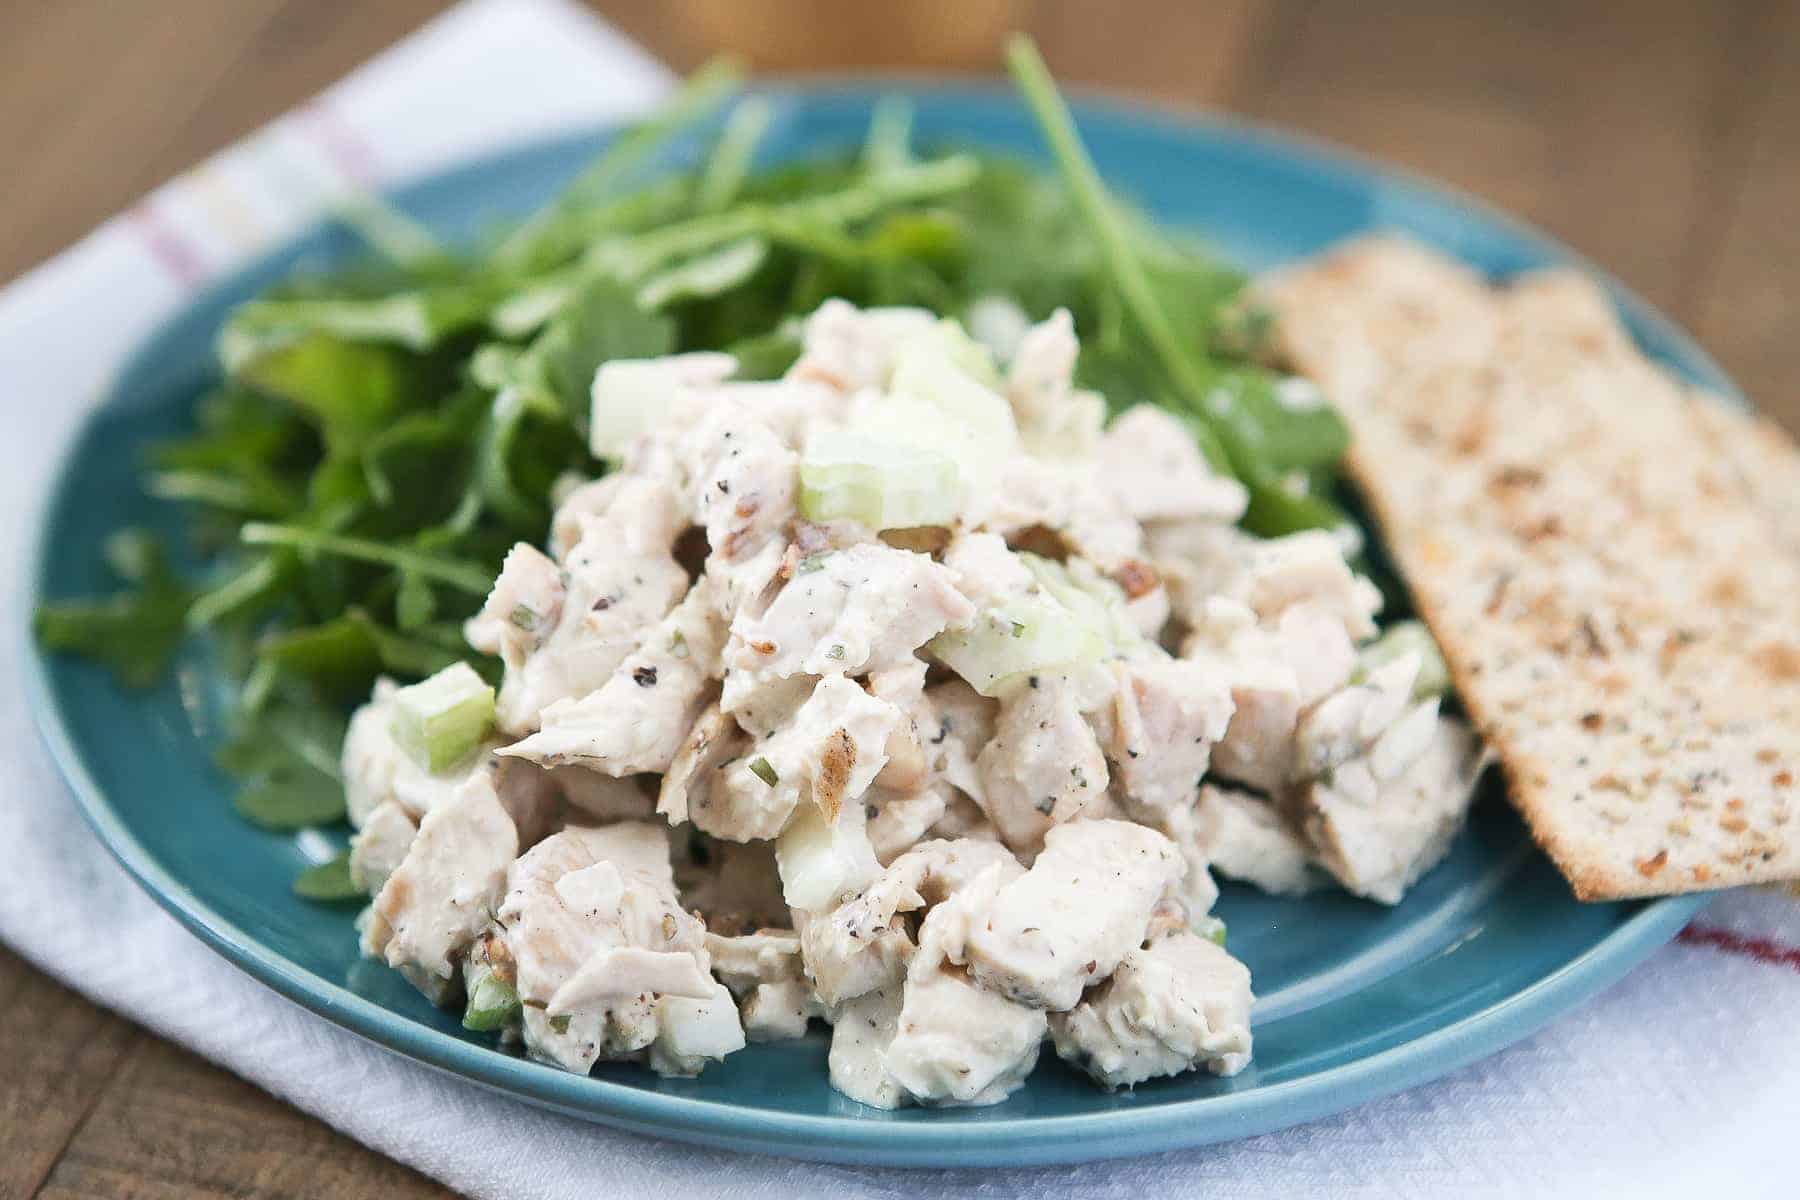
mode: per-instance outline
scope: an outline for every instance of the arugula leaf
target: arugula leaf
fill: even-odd
[[[353,450],[389,424],[393,417],[418,400],[418,373],[410,369],[407,356],[389,347],[362,343],[322,333],[311,333],[261,349],[238,363],[233,374],[243,382],[294,404],[314,421],[329,450]]]
[[[492,577],[476,564],[460,562],[404,547],[310,529],[257,523],[244,525],[240,535],[247,544],[286,546],[305,552],[346,558],[413,572],[421,577],[463,590],[474,596],[485,597],[492,584]]]
[[[339,772],[339,754],[346,726],[345,718],[337,710],[306,703],[301,695],[290,693],[275,698],[268,706],[244,715],[234,735],[215,752],[215,761],[223,770],[252,779],[309,772],[336,779]]]
[[[336,704],[365,700],[376,678],[384,673],[421,678],[473,655],[461,646],[445,646],[440,639],[425,635],[430,626],[421,621],[407,634],[384,627],[360,609],[353,609],[319,624],[268,634],[258,644],[258,657],[286,677],[303,679]]]
[[[676,133],[714,111],[741,86],[741,71],[729,60],[714,60],[690,77],[667,105],[619,135],[595,163],[586,169],[551,205],[522,224],[498,248],[494,257],[499,264],[517,267],[541,266],[578,244],[585,223],[566,218],[602,198]]]
[[[309,867],[296,878],[292,886],[294,893],[303,898],[319,902],[361,901],[365,897],[351,880],[349,869],[349,856],[347,852],[325,862]]]
[[[739,362],[736,378],[754,381],[778,379],[796,362],[801,351],[801,341],[796,331],[784,327],[771,332],[746,338],[729,344],[725,349]]]
[[[45,603],[34,615],[34,632],[45,646],[56,652],[78,652],[107,666],[124,685],[135,688],[149,688],[164,674],[185,632],[185,618],[194,593],[173,574],[159,540],[140,530],[123,530],[108,539],[104,552],[110,568],[129,587],[108,597]]]
[[[451,263],[451,256],[447,248],[426,228],[404,213],[373,195],[357,194],[338,205],[336,216],[361,237],[380,255],[401,268],[420,273],[430,273]]]
[[[741,285],[756,273],[769,256],[769,245],[765,239],[751,237],[730,243],[718,249],[695,257],[652,276],[641,285],[636,294],[636,301],[642,309],[653,311],[688,301],[716,296]]]
[[[574,429],[586,429],[589,391],[597,367],[608,359],[658,357],[674,350],[678,328],[668,317],[645,311],[632,290],[608,275],[596,273],[582,281],[556,316],[522,352],[509,353],[503,348],[489,350],[485,359],[478,358],[477,373],[482,382],[517,391],[519,408],[495,417],[496,426],[512,426],[529,407],[560,416]]]
[[[765,135],[772,121],[773,109],[768,100],[754,96],[740,103],[730,116],[699,181],[695,199],[695,209],[702,213],[718,212],[728,207],[737,197],[742,187],[757,145]]]
[[[480,325],[507,288],[507,281],[499,277],[482,278],[369,299],[333,298],[250,301],[235,312],[218,337],[218,355],[227,370],[238,374],[262,357],[292,343],[320,334],[349,342],[390,344],[416,351],[427,351],[452,335]]]
[[[237,791],[233,801],[235,810],[252,823],[273,830],[292,830],[329,824],[343,819],[346,809],[344,792],[341,784],[315,771],[300,774],[272,776],[247,783]]]

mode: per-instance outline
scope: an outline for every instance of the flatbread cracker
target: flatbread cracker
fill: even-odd
[[[1800,527],[1800,458],[1780,431],[1686,388],[1640,355],[1598,288],[1572,271],[1535,273],[1498,289],[1465,268],[1409,242],[1377,237],[1262,281],[1282,352],[1340,405],[1355,434],[1348,464],[1424,617],[1442,646],[1462,701],[1503,764],[1513,802],[1581,899],[1598,900],[1682,892],[1800,876]]]

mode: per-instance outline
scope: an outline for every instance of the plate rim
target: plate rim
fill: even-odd
[[[101,397],[73,429],[33,514],[20,605],[26,700],[40,735],[88,826],[139,887],[208,947],[272,991],[383,1049],[529,1103],[642,1133],[785,1157],[885,1166],[1039,1165],[1107,1158],[1229,1140],[1298,1125],[1425,1082],[1505,1048],[1614,982],[1675,934],[1710,897],[1710,892],[1653,900],[1562,966],[1490,1005],[1393,1047],[1309,1075],[1240,1092],[1169,1101],[1138,1109],[951,1122],[862,1120],[852,1116],[770,1112],[719,1100],[654,1092],[605,1079],[562,1073],[419,1024],[294,963],[218,912],[162,866],[122,820],[88,769],[51,683],[49,659],[32,636],[32,614],[44,594],[53,550],[49,518],[67,491],[74,458],[150,351],[188,314],[280,257],[320,226],[310,222],[185,298],[125,355]],[[1152,125],[1175,134],[1225,136],[1331,172],[1394,183],[1456,205],[1589,275],[1606,289],[1610,299],[1670,348],[1728,402],[1745,403],[1727,374],[1684,330],[1605,271],[1555,239],[1457,189],[1326,142],[1209,110],[1177,108],[1068,89],[1078,122],[1100,118]],[[943,100],[1006,101],[1010,94],[998,83],[910,74],[861,80],[833,75],[776,79],[754,91],[799,100],[870,98],[897,91]],[[381,188],[385,195],[431,190],[499,159],[594,142],[619,130],[616,120],[498,144]]]

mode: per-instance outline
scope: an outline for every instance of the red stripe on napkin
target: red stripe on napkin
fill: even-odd
[[[147,199],[128,211],[127,217],[137,230],[153,257],[185,288],[197,287],[206,277],[208,272],[204,262],[196,250],[167,225],[150,201]]]
[[[1722,928],[1691,924],[1681,931],[1677,940],[1688,945],[1703,946],[1745,957],[1770,965],[1782,966],[1800,972],[1800,948],[1787,946],[1766,938],[1744,936]]]
[[[325,99],[319,97],[303,108],[304,125],[346,179],[361,188],[373,188],[381,174],[376,154],[368,141],[361,137]]]

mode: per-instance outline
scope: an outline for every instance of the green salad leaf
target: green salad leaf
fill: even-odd
[[[160,541],[140,530],[123,530],[109,538],[104,552],[112,572],[128,586],[107,597],[46,604],[34,615],[35,636],[49,649],[81,653],[109,667],[122,683],[137,688],[152,686],[164,674],[186,631],[186,615],[195,592],[173,573]]]
[[[307,868],[294,881],[292,887],[295,894],[306,899],[321,902],[342,902],[363,900],[364,895],[351,879],[349,868],[349,857],[347,853]]]

